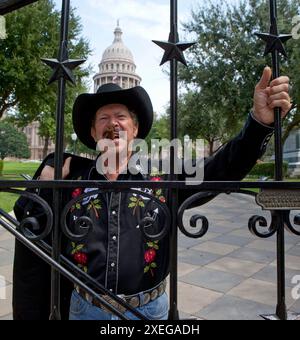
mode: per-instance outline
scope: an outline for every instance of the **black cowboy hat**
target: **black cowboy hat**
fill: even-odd
[[[93,120],[97,111],[103,106],[111,104],[122,104],[135,113],[139,122],[139,130],[137,138],[141,139],[145,139],[151,130],[153,122],[153,107],[148,93],[140,86],[125,90],[116,84],[111,83],[101,86],[98,90],[96,94],[83,94],[77,97],[73,109],[73,124],[75,132],[82,143],[91,149],[96,149],[96,143],[91,135],[92,120]]]

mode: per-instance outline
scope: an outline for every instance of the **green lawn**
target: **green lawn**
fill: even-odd
[[[23,174],[27,174],[31,176],[33,176],[39,166],[40,163],[33,163],[13,162],[4,162],[3,176],[7,179],[20,179],[20,175]]]
[[[4,162],[4,167],[2,176],[0,176],[0,180],[24,180],[21,174],[25,174],[28,175],[33,176],[40,164],[38,163],[8,162]],[[0,192],[0,208],[8,212],[12,211],[15,201],[19,198],[16,195],[3,192]]]

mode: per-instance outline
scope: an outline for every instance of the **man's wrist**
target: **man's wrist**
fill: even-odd
[[[250,113],[251,118],[256,121],[256,122],[262,126],[270,129],[274,129],[274,123],[270,124],[266,124],[260,121],[255,115],[254,111],[252,110]]]

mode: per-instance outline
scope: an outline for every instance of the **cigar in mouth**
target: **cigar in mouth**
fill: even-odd
[[[118,139],[120,137],[119,133],[120,132],[116,130],[112,127],[110,128],[105,132],[104,137],[106,139],[112,139],[110,140]]]

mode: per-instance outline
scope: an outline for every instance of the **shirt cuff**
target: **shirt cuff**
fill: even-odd
[[[250,117],[255,121],[262,126],[267,128],[270,129],[274,130],[274,124],[270,125],[265,124],[256,119],[254,115],[253,111],[250,112]]]
[[[245,140],[249,141],[250,145],[254,148],[256,148],[261,151],[260,152],[259,158],[264,154],[271,139],[273,135],[275,130],[273,126],[269,126],[265,124],[263,124],[253,117],[253,114],[251,113],[248,118],[244,131],[244,136]]]

